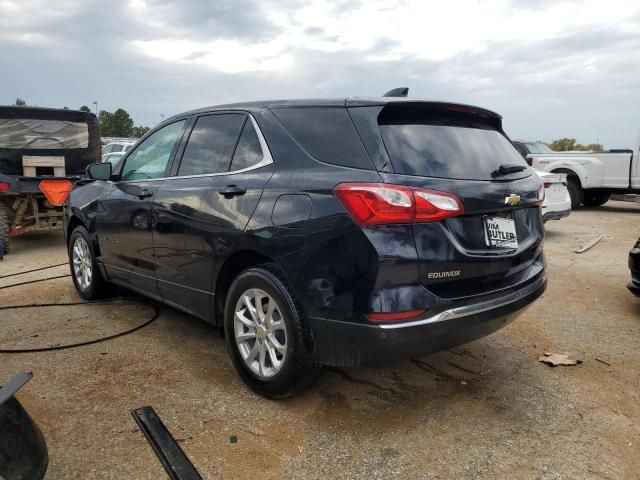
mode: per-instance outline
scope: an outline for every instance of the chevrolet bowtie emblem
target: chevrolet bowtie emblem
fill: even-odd
[[[505,205],[509,205],[513,206],[517,205],[520,201],[520,196],[516,194],[512,194],[507,197],[506,196],[504,201]]]

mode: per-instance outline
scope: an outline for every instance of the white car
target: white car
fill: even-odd
[[[102,148],[102,153],[103,155],[120,152],[124,153],[131,149],[135,144],[136,140],[132,141],[117,141],[109,143]]]
[[[567,175],[550,173],[533,169],[543,181],[545,189],[545,198],[542,206],[543,220],[545,222],[549,220],[559,220],[568,216],[571,212],[571,200],[567,186]]]

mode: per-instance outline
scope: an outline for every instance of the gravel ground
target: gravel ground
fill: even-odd
[[[296,398],[277,402],[261,399],[246,389],[233,370],[223,340],[212,326],[162,305],[158,321],[133,334],[90,346],[47,353],[0,354],[0,382],[20,370],[33,370],[34,378],[17,396],[40,425],[49,445],[50,461],[47,479],[164,479],[163,469],[130,416],[130,410],[145,405],[152,405],[205,478],[313,478],[514,479],[639,478],[640,462],[640,301],[627,292],[627,253],[638,236],[639,204],[612,201],[600,209],[580,209],[566,219],[548,223],[545,245],[550,286],[544,296],[511,325],[490,337],[443,352],[378,369],[328,370],[314,389]],[[29,347],[95,338],[138,325],[151,314],[151,308],[130,305],[88,306],[0,311],[0,347]],[[60,234],[30,234],[14,241],[12,253],[0,264],[1,275],[66,261],[66,252]],[[0,290],[0,305],[79,300],[68,277]],[[552,368],[536,361],[546,351],[574,354],[584,362],[576,366]],[[69,272],[65,266],[0,280],[0,286]],[[573,253],[578,244],[598,233],[606,237],[585,254]]]

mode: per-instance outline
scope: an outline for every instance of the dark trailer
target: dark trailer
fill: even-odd
[[[94,114],[80,111],[44,108],[0,106],[0,242],[4,243],[0,254],[8,252],[9,238],[33,230],[45,230],[62,228],[62,206],[73,186],[73,181],[83,174],[88,165],[100,161],[100,134],[98,120]]]

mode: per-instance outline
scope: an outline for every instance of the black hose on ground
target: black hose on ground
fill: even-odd
[[[146,321],[140,325],[124,331],[102,338],[71,344],[48,347],[17,349],[0,349],[0,353],[30,353],[62,350],[100,343],[130,334],[149,325],[157,319],[159,314],[159,310],[155,305],[151,305],[135,300],[130,300],[120,297],[110,299],[90,301],[35,304],[11,305],[0,307],[0,311],[7,310],[25,308],[37,308],[71,306],[106,303],[133,304],[137,304],[149,306],[153,309],[153,315]],[[40,282],[67,277],[71,274],[50,277],[8,285],[0,286],[0,290]],[[65,265],[64,263],[11,274],[0,277],[0,279],[34,272]]]
[[[34,272],[57,267],[61,266],[68,265],[68,262],[64,262],[64,263],[46,266],[25,271],[12,273],[6,275],[0,276],[0,279],[2,279],[14,276],[23,275]]]

